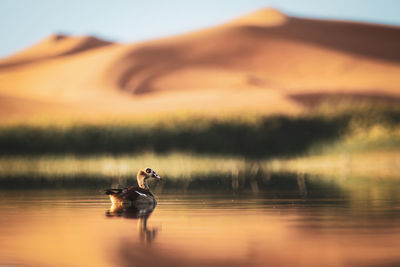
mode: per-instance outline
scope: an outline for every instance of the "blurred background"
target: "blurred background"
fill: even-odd
[[[315,161],[328,162],[331,168],[344,165],[359,170],[355,163],[365,166],[375,157],[383,167],[376,168],[386,175],[398,171],[397,153],[399,145],[400,54],[399,19],[395,11],[399,5],[394,1],[338,1],[334,3],[308,0],[298,2],[288,1],[217,1],[188,2],[180,1],[158,2],[119,1],[113,5],[91,2],[42,1],[40,5],[29,1],[6,1],[2,2],[0,32],[5,38],[0,47],[0,97],[1,109],[0,153],[7,164],[0,164],[0,172],[26,174],[35,171],[40,175],[81,174],[118,175],[135,174],[137,167],[127,155],[152,158],[157,165],[170,157],[182,159],[183,164],[166,164],[172,169],[164,168],[165,172],[174,176],[200,171],[235,172],[242,167],[241,161],[255,161],[274,166],[296,168],[295,160],[306,159],[301,168],[317,168]],[[230,167],[198,166],[197,162],[216,157],[232,159]],[[94,159],[100,165],[93,169],[89,165]]]

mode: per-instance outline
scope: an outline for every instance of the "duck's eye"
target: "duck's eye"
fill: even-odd
[[[149,168],[148,167],[145,171],[147,172],[145,173],[151,173],[151,169]]]

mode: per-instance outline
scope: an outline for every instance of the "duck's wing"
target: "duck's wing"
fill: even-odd
[[[127,187],[122,190],[121,196],[125,199],[131,201],[135,201],[138,197],[142,196],[145,197],[149,197],[149,196],[153,197],[153,194],[149,191],[145,189],[138,187]]]

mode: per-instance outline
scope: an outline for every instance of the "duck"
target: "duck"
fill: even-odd
[[[158,180],[163,180],[153,169],[149,168],[144,169],[140,169],[137,174],[137,179],[138,187],[131,186],[121,189],[106,189],[104,194],[108,195],[112,203],[112,207],[116,208],[122,206],[144,206],[148,205],[155,206],[157,202],[147,183],[147,179],[154,178]]]

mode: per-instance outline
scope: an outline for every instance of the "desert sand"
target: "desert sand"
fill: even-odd
[[[296,114],[328,97],[351,97],[355,99],[380,99],[398,102],[400,98],[400,27],[341,21],[306,19],[288,16],[275,9],[263,9],[218,26],[172,37],[138,43],[128,44],[111,42],[88,36],[53,35],[25,50],[0,60],[0,118],[26,118],[34,116],[78,116],[82,117],[109,116],[137,116],[173,112],[201,112],[213,114],[224,112],[245,111],[266,114]]]

